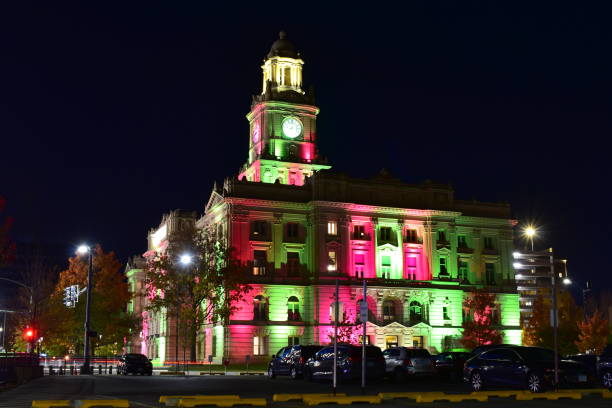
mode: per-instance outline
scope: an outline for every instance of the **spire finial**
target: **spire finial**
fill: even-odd
[[[286,39],[287,35],[285,31],[283,30],[282,29],[279,33],[279,38],[282,39]]]

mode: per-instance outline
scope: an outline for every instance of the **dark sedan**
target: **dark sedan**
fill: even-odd
[[[142,354],[132,353],[122,355],[119,359],[119,362],[117,368],[117,373],[120,374],[127,375],[131,373],[135,375],[138,374],[151,376],[153,371],[152,364],[150,360],[146,356]]]
[[[464,380],[470,383],[473,391],[480,391],[488,387],[513,387],[526,388],[532,392],[542,392],[554,384],[554,354],[551,350],[535,347],[525,347],[516,346],[491,349],[468,360],[465,365],[464,372]],[[584,385],[593,378],[588,375],[588,371],[582,364],[572,361],[560,360],[559,365],[559,379],[560,385]]]
[[[338,345],[337,364],[337,378],[340,380],[351,380],[361,378],[362,362],[362,347],[360,346],[342,344]],[[333,377],[334,357],[334,350],[333,346],[328,346],[318,352],[306,362],[304,369],[304,379],[310,381],[317,379],[329,379]],[[368,345],[366,348],[366,377],[377,380],[383,378],[385,371],[385,361],[381,349],[375,346]]]
[[[305,362],[317,352],[323,348],[323,346],[315,345],[295,345],[282,348],[278,353],[273,356],[268,367],[268,377],[272,379],[280,375],[287,375],[294,379],[296,379],[302,375]]]
[[[465,352],[444,352],[432,357],[434,358],[434,365],[437,375],[441,377],[450,379],[452,381],[461,381],[465,361],[471,356],[471,353]]]

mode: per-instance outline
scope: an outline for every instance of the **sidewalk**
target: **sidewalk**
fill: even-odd
[[[210,371],[208,370],[194,370],[186,371],[179,369],[178,372],[185,372],[185,376],[200,376],[200,373],[206,373],[207,376]],[[241,373],[247,373],[247,371],[240,371],[228,370],[225,375],[230,376],[240,376]],[[249,370],[250,375],[261,376],[265,376],[267,372],[260,370]],[[164,371],[165,372],[170,372],[177,371],[174,369],[153,369],[154,375],[160,375],[160,372]],[[212,373],[225,373],[225,370],[212,370]],[[218,374],[214,376],[220,376]],[[246,376],[245,374],[242,376]]]

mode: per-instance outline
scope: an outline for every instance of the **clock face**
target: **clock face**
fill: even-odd
[[[258,143],[258,142],[260,139],[260,127],[259,122],[255,122],[253,125],[252,133],[252,137],[253,143]]]
[[[302,125],[300,121],[296,118],[292,117],[286,117],[282,123],[282,130],[284,135],[289,138],[293,139],[299,136],[302,132]]]

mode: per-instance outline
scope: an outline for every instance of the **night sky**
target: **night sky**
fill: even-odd
[[[406,182],[417,183],[427,179],[454,184],[456,198],[511,202],[515,218],[541,226],[537,247],[553,246],[560,257],[566,257],[577,289],[589,278],[600,288],[612,286],[608,261],[610,250],[610,156],[612,73],[610,9],[581,8],[588,2],[554,2],[539,6],[509,2],[507,8],[487,2],[412,2],[399,8],[383,2],[351,3],[351,7],[313,2],[252,3],[252,7],[194,2],[85,2],[60,6],[47,1],[36,5],[18,1],[18,9],[0,9],[0,194],[8,200],[6,214],[16,218],[12,236],[18,242],[37,241],[59,245],[68,257],[80,241],[99,243],[106,249],[115,250],[122,260],[145,250],[147,230],[160,224],[162,214],[177,207],[202,212],[214,182],[236,174],[248,155],[248,113],[252,95],[261,92],[261,62],[282,28],[305,59],[304,82],[315,87],[320,114],[318,120],[319,149],[336,170],[367,178],[385,168]]]

